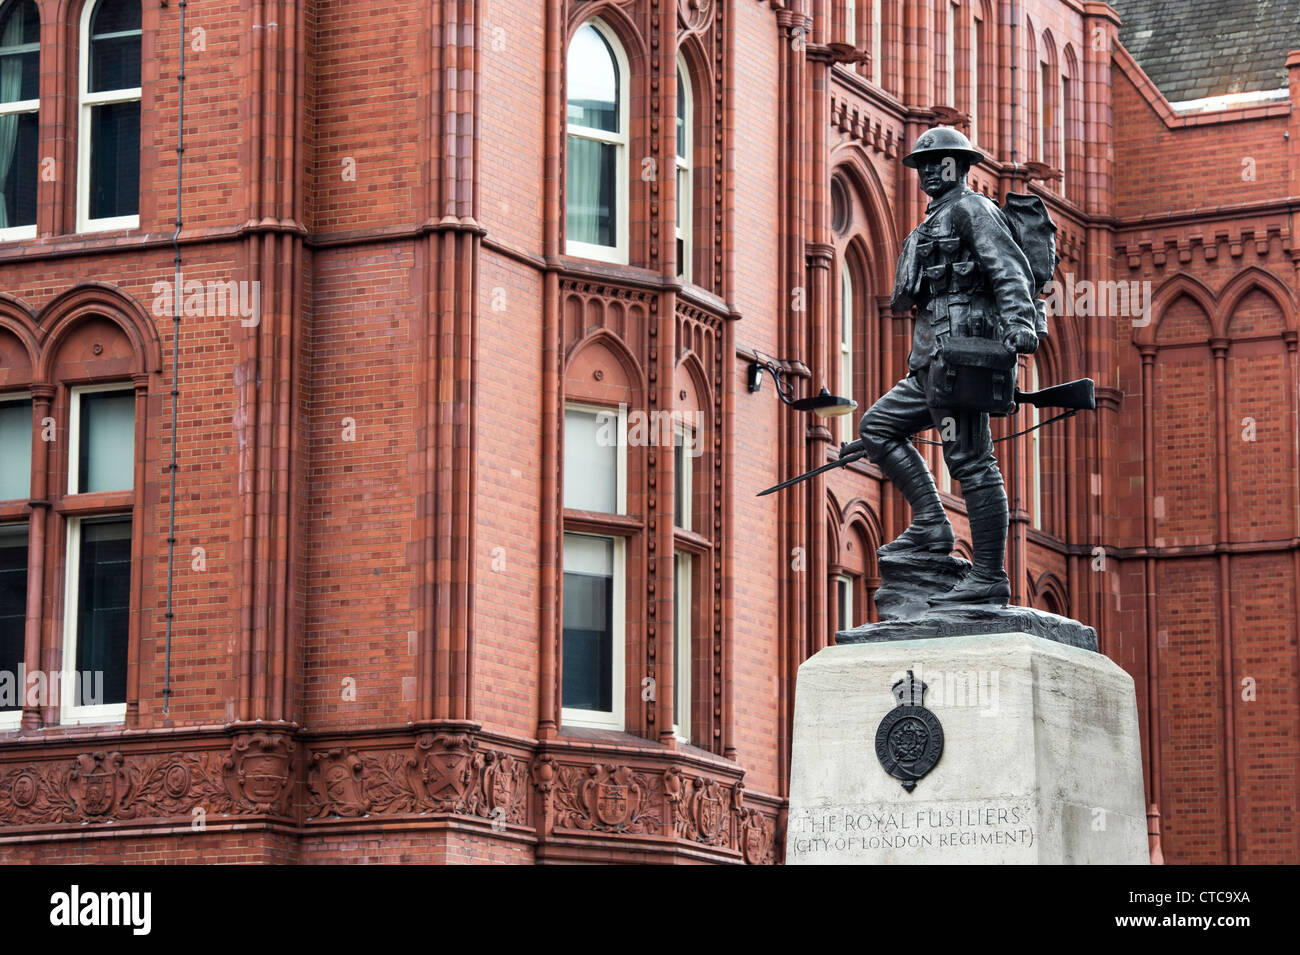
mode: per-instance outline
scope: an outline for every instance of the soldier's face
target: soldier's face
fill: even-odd
[[[920,160],[917,169],[921,187],[931,198],[938,197],[964,180],[969,167],[955,156],[939,156]]]

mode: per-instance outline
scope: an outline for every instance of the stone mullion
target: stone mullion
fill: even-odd
[[[1216,458],[1222,464],[1215,469],[1216,495],[1216,540],[1221,640],[1221,665],[1223,702],[1225,819],[1228,865],[1238,863],[1238,809],[1236,764],[1235,705],[1237,698],[1234,675],[1235,664],[1233,630],[1231,557],[1224,547],[1230,542],[1231,504],[1226,463],[1228,459],[1228,431],[1227,360],[1229,345],[1227,338],[1214,338],[1210,343],[1214,364],[1215,388],[1215,438]]]
[[[805,51],[810,24],[800,2],[777,14],[782,34],[780,69],[784,84],[780,124],[783,130],[781,160],[782,255],[779,312],[783,317],[778,334],[782,358],[801,361],[804,354],[803,326],[806,319],[806,300],[804,250],[804,199],[807,172],[804,162]],[[805,653],[808,619],[806,603],[806,497],[801,493],[780,495],[778,523],[781,529],[779,598],[782,609],[779,666],[780,721],[778,740],[779,789],[782,794],[788,791],[795,676]],[[782,404],[779,411],[780,474],[799,474],[806,457],[801,414]]]
[[[542,282],[542,393],[539,522],[539,564],[538,739],[554,739],[560,726],[560,546],[563,520],[560,500],[562,375],[560,369],[563,358],[560,329],[559,279],[555,264],[561,251],[561,222],[563,213],[564,81],[564,25],[567,21],[566,0],[546,0],[545,61],[545,142],[543,198],[544,219],[543,254],[548,264]]]
[[[807,224],[804,261],[805,281],[808,291],[807,312],[808,358],[811,373],[807,386],[809,395],[835,378],[831,369],[837,366],[830,356],[831,287],[830,276],[835,253],[829,221],[828,121],[830,114],[829,89],[832,65],[828,57],[818,56],[805,58],[807,108],[803,138],[809,141],[806,163],[807,184],[804,205]],[[828,589],[827,489],[824,475],[806,482],[807,526],[807,561],[804,581],[808,604],[808,628],[804,653],[810,657],[829,642]],[[805,452],[803,471],[823,465],[832,434],[820,418],[805,414],[803,444]],[[827,40],[823,27],[829,22],[826,0],[816,0],[814,7],[814,39],[821,44]],[[840,389],[851,393],[851,386]]]
[[[673,386],[677,356],[677,297],[673,282],[676,276],[675,227],[678,197],[676,191],[677,3],[666,0],[652,0],[650,15],[650,121],[647,139],[658,174],[651,184],[650,220],[652,224],[651,250],[657,257],[659,275],[667,286],[659,294],[657,333],[650,342],[649,364],[658,380],[650,382],[650,396],[656,407],[648,410],[670,412],[677,406]],[[675,456],[670,445],[661,444],[673,434],[671,428],[668,435],[654,434],[647,471],[657,488],[651,486],[647,504],[647,521],[659,523],[656,531],[648,526],[648,579],[653,590],[646,593],[646,606],[656,610],[657,625],[648,623],[646,637],[647,668],[657,677],[655,703],[648,716],[647,736],[675,747],[673,724],[676,675],[675,619]]]
[[[932,4],[923,2],[904,3],[902,39],[903,60],[902,99],[908,110],[905,116],[900,147],[905,153],[930,123],[916,115],[918,110],[926,110],[933,105],[931,79],[933,71]],[[926,201],[915,176],[904,167],[896,178],[896,206],[900,220],[899,235],[905,236],[924,219]],[[898,529],[907,527],[911,521],[905,497],[887,480],[881,487],[881,518],[886,539],[892,539]],[[902,333],[911,329],[909,321],[896,325],[891,321],[887,334],[899,344],[898,359],[882,383],[882,390],[886,390],[899,378],[907,373],[905,365],[911,342]]]
[[[1085,277],[1095,282],[1114,280],[1114,228],[1106,224],[1091,224],[1111,215],[1113,175],[1112,55],[1118,41],[1116,16],[1108,4],[1085,2],[1083,57],[1084,187],[1081,204],[1090,220],[1085,238]],[[1113,375],[1118,363],[1119,345],[1117,327],[1110,321],[1095,318],[1085,321],[1082,363],[1097,379],[1098,409],[1083,428],[1085,455],[1092,459],[1095,470],[1088,476],[1085,541],[1091,547],[1115,545],[1106,509],[1114,497],[1109,435],[1118,435],[1119,395]],[[1118,569],[1107,565],[1105,571],[1084,574],[1083,589],[1103,653],[1119,632],[1107,581]],[[1145,641],[1154,655],[1154,617],[1148,615]],[[1082,618],[1086,612],[1082,605],[1071,609]],[[1158,786],[1153,785],[1153,799],[1157,798]]]
[[[138,728],[140,685],[142,620],[149,619],[145,613],[143,597],[146,556],[153,557],[154,540],[152,533],[142,533],[142,523],[146,510],[144,506],[147,480],[148,391],[149,377],[148,373],[140,373],[132,376],[134,403],[133,421],[135,434],[145,436],[145,440],[136,440],[134,449],[133,486],[135,500],[132,512],[132,556],[129,586],[130,590],[129,606],[136,609],[129,617],[128,630],[128,662],[126,688],[126,710],[125,725],[130,728]]]
[[[49,495],[50,442],[44,440],[44,421],[50,417],[55,387],[47,382],[29,386],[32,397],[31,485],[29,503],[31,510],[28,533],[27,593],[26,602],[23,662],[32,672],[41,669],[41,634],[44,621],[44,582],[48,557],[46,543],[51,501]],[[16,689],[22,694],[21,727],[25,731],[38,729],[43,724],[40,701],[27,702],[26,681]]]
[[[734,431],[736,390],[734,315],[723,317],[715,354],[717,395],[714,402],[719,412],[713,424],[722,437],[716,451],[714,499],[716,515],[721,522],[715,533],[715,586],[720,586],[710,637],[712,648],[711,696],[710,701],[713,750],[734,761],[738,756],[735,744],[734,668],[736,633],[734,622],[734,542],[735,538]],[[715,180],[715,290],[730,305],[734,305],[734,91],[732,81],[735,46],[731,0],[724,0],[715,12],[714,34],[717,68],[714,79],[717,129],[714,160],[719,172]]]

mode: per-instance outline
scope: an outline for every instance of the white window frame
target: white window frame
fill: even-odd
[[[972,8],[972,15],[970,41],[971,46],[970,61],[970,118],[971,138],[973,142],[979,142],[979,124],[981,52],[980,47],[981,35],[984,25],[980,10]]]
[[[844,41],[851,46],[857,46],[857,17],[856,0],[845,0],[845,14]]]
[[[947,105],[956,108],[956,76],[957,72],[956,55],[956,28],[958,4],[952,0],[947,4],[945,28],[946,89]]]
[[[836,606],[835,610],[837,617],[835,633],[842,629],[851,629],[856,625],[851,622],[855,619],[854,605],[853,578],[844,574],[836,574],[834,579],[836,586]],[[846,595],[845,603],[846,613],[842,616],[847,616],[849,623],[845,626],[840,614],[840,596],[842,592]]]
[[[673,725],[673,732],[678,741],[689,743],[691,739],[691,686],[694,633],[693,627],[692,582],[694,567],[693,554],[679,550],[675,555],[674,563],[675,585],[674,676],[675,707],[679,711],[677,720]],[[678,640],[678,636],[685,634],[685,639]]]
[[[19,674],[15,673],[14,678],[15,691],[18,697],[18,708],[14,710],[0,713],[0,731],[19,729],[21,724],[22,709],[26,699],[26,679],[18,679]],[[0,524],[0,531],[17,528],[25,532],[27,540],[28,568],[31,564],[31,532],[30,521],[25,522],[7,522]],[[25,666],[25,661],[20,657],[20,667]]]
[[[1058,116],[1057,128],[1059,147],[1058,157],[1060,164],[1061,175],[1060,186],[1060,193],[1063,198],[1066,194],[1067,173],[1066,134],[1066,111],[1068,75],[1061,72],[1058,83]]]
[[[872,0],[871,47],[871,79],[878,86],[883,86],[883,58],[882,53],[883,37],[883,13],[882,4],[885,0]]]
[[[71,495],[86,493],[114,493],[134,490],[134,465],[136,438],[134,417],[133,420],[133,441],[131,453],[132,466],[132,486],[107,492],[82,492],[77,488],[80,460],[80,435],[81,397],[87,394],[109,392],[134,393],[134,387],[128,383],[114,382],[103,384],[79,386],[71,388],[69,407],[68,436],[69,443],[68,458],[67,493]]]
[[[134,515],[123,513],[70,518],[67,524],[67,540],[65,564],[63,623],[63,655],[61,668],[59,693],[60,721],[61,725],[79,725],[97,723],[120,723],[126,720],[126,702],[111,704],[75,705],[75,693],[81,686],[76,669],[77,639],[77,625],[79,613],[79,573],[82,524],[84,520],[102,517],[130,517],[133,537],[135,532]]]
[[[86,515],[70,518],[67,523],[65,563],[63,637],[63,660],[61,668],[60,707],[62,724],[111,723],[125,721],[126,703],[77,706],[65,689],[78,686],[75,664],[76,657],[81,529],[83,520],[100,517],[129,516],[132,522],[132,537],[135,533],[134,514]],[[114,392],[134,395],[134,388],[123,381],[93,385],[77,386],[71,389],[69,405],[68,437],[69,443],[67,492],[69,496],[87,493],[117,493],[134,490],[134,466],[132,466],[132,486],[105,492],[80,492],[76,486],[80,467],[80,424],[82,395]],[[134,464],[136,439],[135,423],[133,419],[131,460]]]
[[[626,515],[627,436],[627,408],[625,404],[621,404],[616,408],[609,406],[570,401],[565,401],[564,412],[572,410],[595,415],[617,416],[616,491],[615,515]],[[611,512],[591,511],[587,513],[609,513]]]
[[[1049,73],[1049,68],[1046,62],[1040,60],[1038,75],[1036,79],[1036,97],[1037,119],[1036,123],[1037,141],[1037,160],[1046,162],[1045,148],[1046,138],[1046,119],[1044,115],[1044,108],[1046,93],[1044,89],[1045,82],[1045,75]]]
[[[617,76],[619,129],[614,133],[568,123],[566,99],[566,135],[607,143],[616,146],[616,170],[615,207],[616,213],[615,246],[610,247],[569,239],[567,235],[567,197],[566,202],[566,255],[619,264],[628,264],[630,200],[628,161],[629,139],[628,129],[630,124],[629,103],[630,70],[625,52],[615,33],[600,18],[592,18],[579,27],[591,26],[604,38],[614,55]],[[568,57],[572,42],[566,49],[566,72],[568,67]]]
[[[0,394],[0,404],[11,402],[16,402],[27,401],[34,399],[30,391],[17,391]],[[29,446],[28,453],[28,488],[27,493],[20,498],[6,499],[7,500],[27,500],[31,498],[31,468],[32,464],[30,444]]]
[[[90,117],[94,107],[104,105],[142,100],[142,87],[88,93],[90,44],[90,24],[94,13],[104,0],[94,0],[85,4],[82,12],[80,29],[78,94],[79,110],[78,145],[77,232],[93,232],[139,228],[139,215],[111,217],[96,219],[89,218],[91,142],[91,128]],[[142,170],[141,157],[137,156],[138,167]]]
[[[0,116],[31,113],[37,113],[39,131],[39,98],[0,104]],[[16,226],[0,229],[0,242],[12,241],[35,238],[37,234],[37,224],[33,223],[29,225]],[[16,52],[30,52],[34,49],[38,54],[38,72],[40,68],[39,59],[40,42],[32,44],[20,44],[14,48]],[[4,3],[0,3],[0,10],[3,10]]]
[[[626,626],[626,540],[622,537],[565,530],[564,535],[589,537],[613,542],[613,575],[611,621],[611,711],[606,711],[561,707],[562,726],[623,731],[625,727],[625,699],[626,687],[625,660]],[[562,561],[561,578],[564,574]],[[561,684],[561,702],[563,688]]]
[[[853,274],[846,256],[841,263],[841,296],[839,322],[839,363],[840,385],[838,390],[842,397],[852,398],[854,363],[853,357],[854,307]],[[854,438],[855,419],[851,413],[840,417],[839,424],[841,442],[851,442]]]
[[[683,450],[683,465],[679,474],[675,474],[676,482],[674,488],[675,497],[678,491],[685,500],[685,504],[682,509],[683,522],[675,525],[680,529],[688,531],[693,530],[693,459],[687,448],[687,438],[691,439],[692,447],[696,438],[693,428],[678,423],[674,428],[674,437],[680,439]],[[674,466],[676,466],[676,455],[674,446]]]
[[[675,168],[678,174],[675,183],[684,180],[685,188],[676,196],[678,221],[675,225],[675,235],[682,243],[682,260],[678,264],[679,276],[685,282],[693,282],[693,213],[694,191],[693,161],[694,145],[694,92],[686,62],[679,52],[677,63],[677,81],[685,86],[685,114],[683,118],[685,146],[685,155],[676,155]]]

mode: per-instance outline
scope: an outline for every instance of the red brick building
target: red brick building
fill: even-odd
[[[279,0],[163,4],[150,0],[9,0],[0,6],[0,671],[0,858],[15,861],[780,861],[795,669],[844,625],[870,619],[876,548],[907,524],[906,504],[865,465],[760,500],[754,492],[831,458],[842,426],[794,411],[747,383],[756,352],[778,363],[800,395],[824,386],[867,405],[904,372],[910,326],[887,309],[899,241],[923,214],[924,197],[899,158],[936,121],[960,125],[989,157],[970,177],[980,192],[1037,191],[1053,211],[1062,261],[1049,338],[1023,374],[1043,384],[1094,377],[1100,408],[1000,446],[1013,515],[1008,559],[1016,600],[1083,619],[1138,683],[1149,795],[1166,862],[1298,862],[1300,489],[1296,442],[1300,200],[1300,56],[1295,11],[1205,28],[1207,4],[857,0],[453,0],[375,5]],[[963,502],[939,472],[960,536]]]

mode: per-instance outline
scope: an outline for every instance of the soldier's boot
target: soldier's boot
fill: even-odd
[[[1008,507],[1004,488],[1000,483],[972,490],[964,494],[970,520],[972,540],[972,568],[958,585],[944,593],[930,598],[928,602],[931,606],[950,606],[966,604],[988,604],[1006,607],[1010,598],[1010,582],[1005,570],[1005,551],[1008,529]]]
[[[876,553],[881,556],[916,550],[950,553],[954,545],[955,535],[945,513],[931,474],[924,460],[916,449],[907,441],[895,445],[877,463],[885,475],[905,496],[913,511],[913,522],[897,539],[880,547]]]

